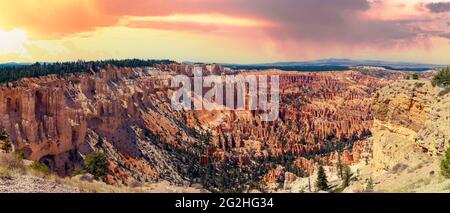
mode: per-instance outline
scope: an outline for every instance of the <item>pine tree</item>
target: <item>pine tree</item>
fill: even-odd
[[[316,186],[317,190],[322,191],[327,191],[329,189],[327,177],[324,169],[323,166],[320,166],[318,169],[318,173],[317,177]]]
[[[450,147],[446,152],[445,158],[441,163],[441,172],[444,177],[449,178],[450,178]]]
[[[373,191],[374,187],[373,179],[371,178],[370,177],[367,183],[366,190],[368,192],[369,192]]]
[[[340,153],[338,151],[338,160],[337,165],[338,175],[342,180],[343,176],[343,165],[341,159]]]
[[[349,166],[345,165],[343,169],[344,171],[342,177],[342,187],[345,188],[349,186],[350,184],[351,179],[352,175],[351,170]]]

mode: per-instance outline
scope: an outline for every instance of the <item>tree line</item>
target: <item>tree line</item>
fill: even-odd
[[[131,68],[142,67],[151,67],[157,64],[164,64],[177,63],[170,60],[152,60],[130,59],[119,60],[111,59],[113,60],[91,61],[61,62],[51,63],[36,63],[29,65],[1,66],[0,69],[0,83],[10,82],[19,80],[23,78],[32,77],[37,77],[51,75],[55,74],[61,76],[67,74],[81,73],[92,72],[98,72],[103,69],[110,65],[118,67],[127,67]]]

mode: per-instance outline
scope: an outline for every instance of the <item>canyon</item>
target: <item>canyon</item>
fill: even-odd
[[[327,171],[336,173],[334,166],[339,162],[352,166],[353,170],[361,170],[360,182],[356,181],[352,187],[356,192],[371,176],[380,184],[386,172],[400,165],[414,153],[418,153],[417,164],[408,167],[417,167],[422,162],[436,162],[450,144],[448,134],[448,95],[441,97],[442,101],[436,102],[439,88],[433,88],[428,79],[433,72],[419,72],[421,80],[400,80],[411,74],[404,72],[361,67],[352,70],[335,72],[302,72],[271,70],[232,70],[219,65],[200,65],[204,75],[280,75],[280,113],[277,120],[270,122],[262,121],[254,110],[177,111],[172,108],[170,99],[175,90],[169,84],[173,76],[181,74],[193,76],[194,65],[173,63],[137,68],[121,68],[110,65],[98,72],[27,78],[0,86],[0,126],[6,130],[13,144],[12,152],[21,150],[27,159],[42,162],[61,177],[70,176],[83,167],[83,158],[94,151],[104,152],[108,159],[108,174],[104,181],[116,186],[167,181],[171,184],[185,186],[199,184],[211,191],[223,191],[227,188],[233,187],[243,191],[308,191],[305,183],[307,176],[315,175],[318,164],[327,165]],[[385,186],[375,184],[382,192]]]

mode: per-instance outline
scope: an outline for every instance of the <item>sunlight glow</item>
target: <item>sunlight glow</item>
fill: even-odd
[[[24,30],[18,29],[14,29],[10,31],[5,31],[1,29],[0,30],[0,54],[11,53],[18,53],[22,54],[26,53],[26,48],[24,47],[25,45],[30,43],[30,42],[27,37],[27,32]]]

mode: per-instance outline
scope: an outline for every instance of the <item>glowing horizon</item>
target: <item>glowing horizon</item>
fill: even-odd
[[[179,61],[192,61],[246,64],[285,61],[303,61],[327,58],[367,59],[438,64],[450,64],[450,1],[412,0],[407,2],[398,0],[236,0],[75,0],[0,0],[0,63],[9,62],[63,61],[135,58],[168,59]]]

